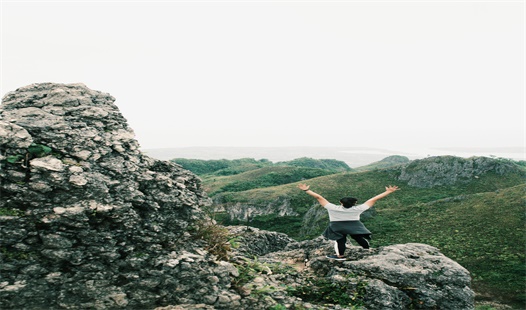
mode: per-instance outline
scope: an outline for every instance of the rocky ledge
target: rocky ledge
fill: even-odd
[[[473,309],[473,299],[468,272],[434,248],[419,244],[394,245],[366,252],[356,248],[349,248],[351,260],[338,262],[328,260],[324,255],[332,251],[332,245],[321,239],[297,242],[282,234],[243,227],[219,228],[201,210],[211,203],[195,175],[170,162],[156,160],[142,154],[130,128],[109,94],[92,90],[81,84],[32,84],[9,93],[3,98],[0,110],[0,287],[0,309],[357,309]],[[224,250],[219,256],[217,246]]]
[[[438,249],[424,244],[401,244],[365,250],[360,247],[348,246],[346,261],[336,261],[325,257],[334,252],[334,244],[321,237],[313,240],[298,242],[289,239],[286,246],[278,250],[279,244],[284,244],[287,239],[286,235],[258,230],[254,228],[237,227],[230,229],[238,239],[240,246],[234,250],[235,255],[232,261],[240,265],[245,273],[245,279],[237,287],[242,296],[247,296],[243,302],[253,301],[249,308],[260,309],[268,309],[277,303],[291,309],[298,305],[308,309],[473,309],[474,294],[470,287],[471,278],[469,272],[457,263],[440,253]],[[267,308],[257,307],[267,299]],[[260,247],[254,248],[254,244],[260,244]]]

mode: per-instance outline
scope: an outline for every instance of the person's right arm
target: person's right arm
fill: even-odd
[[[400,189],[396,186],[388,186],[385,188],[385,192],[371,198],[364,203],[366,205],[369,207],[372,207],[378,200],[383,198],[392,193],[395,191],[399,190]]]

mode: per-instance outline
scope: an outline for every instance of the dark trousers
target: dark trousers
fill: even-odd
[[[371,234],[357,234],[355,235],[349,235],[361,246],[365,249],[369,249],[370,247]],[[336,241],[337,243],[338,255],[344,255],[345,250],[346,248],[345,243],[346,245],[346,235],[344,235],[344,236]]]

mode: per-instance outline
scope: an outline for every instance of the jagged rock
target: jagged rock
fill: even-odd
[[[365,252],[356,248],[349,249],[353,261],[337,262],[326,260],[325,254],[332,252],[332,243],[319,238],[299,243],[282,234],[243,227],[231,227],[230,232],[239,245],[229,262],[218,260],[216,256],[204,250],[204,241],[193,235],[199,223],[209,221],[201,209],[211,203],[196,176],[175,164],[150,158],[142,154],[131,130],[108,94],[92,90],[81,84],[64,84],[42,83],[21,88],[4,96],[0,112],[0,296],[0,309],[242,309],[262,310],[277,307],[316,309],[352,309],[348,304],[310,300],[299,293],[303,289],[320,290],[335,284],[341,291],[340,297],[359,300],[364,309],[401,309],[410,305],[415,308],[438,307],[444,309],[456,303],[463,309],[472,309],[472,298],[467,271],[442,255],[436,249],[423,245],[401,245]],[[320,285],[313,283],[313,279],[323,279]]]
[[[346,273],[351,273],[357,276],[365,276],[365,281],[369,282],[367,286],[364,301],[368,308],[375,309],[390,308],[401,309],[413,307],[415,309],[468,309],[473,308],[474,294],[470,287],[471,278],[468,271],[457,263],[440,253],[436,248],[422,244],[401,244],[383,247],[373,250],[361,257],[357,257],[343,263],[326,270],[326,262],[318,260],[312,262],[313,265],[317,264],[320,268],[313,266],[314,270],[319,270],[327,276],[342,275]]]
[[[248,257],[260,256],[279,251],[283,249],[288,245],[295,242],[295,240],[282,233],[264,231],[253,227],[245,226],[228,226],[231,235],[236,236],[236,242],[241,247],[237,248],[237,252],[242,255]]]
[[[237,203],[233,204],[224,202],[224,197],[220,194],[214,197],[214,204],[222,206],[217,211],[225,211],[228,213],[230,220],[247,221],[257,216],[273,214],[281,216],[298,216],[299,214],[291,207],[289,198],[285,197],[279,197],[269,202],[257,203],[252,202],[250,203]]]
[[[228,263],[220,264],[206,252],[197,253],[198,247],[187,232],[197,219],[205,217],[200,208],[211,203],[200,187],[200,180],[193,174],[172,163],[152,159],[141,154],[133,132],[113,103],[114,98],[107,94],[91,90],[82,84],[70,85],[46,83],[27,86],[5,95],[0,112],[0,209],[5,216],[0,217],[0,230],[3,237],[0,242],[0,309],[61,308],[68,309],[145,308],[190,303],[221,306],[220,298],[228,295],[231,302],[236,294],[228,292],[234,267]]]
[[[421,188],[430,188],[436,186],[447,185],[451,185],[457,182],[467,182],[489,172],[495,173],[499,175],[519,173],[515,167],[510,163],[485,157],[473,157],[466,159],[453,156],[437,156],[414,161],[402,167],[399,180],[407,182],[408,185]]]

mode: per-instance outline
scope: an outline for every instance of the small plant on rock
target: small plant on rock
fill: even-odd
[[[230,257],[230,253],[232,249],[232,245],[235,244],[235,237],[231,237],[229,231],[224,227],[215,223],[215,222],[210,219],[203,219],[197,223],[194,229],[195,234],[198,239],[202,239],[206,243],[205,249],[210,253],[217,256],[218,259],[228,261]]]
[[[25,214],[24,211],[18,209],[6,208],[0,208],[0,216],[15,216],[19,217],[24,215]]]
[[[49,147],[44,145],[32,143],[28,148],[27,151],[34,157],[42,157],[52,152],[52,149]]]

